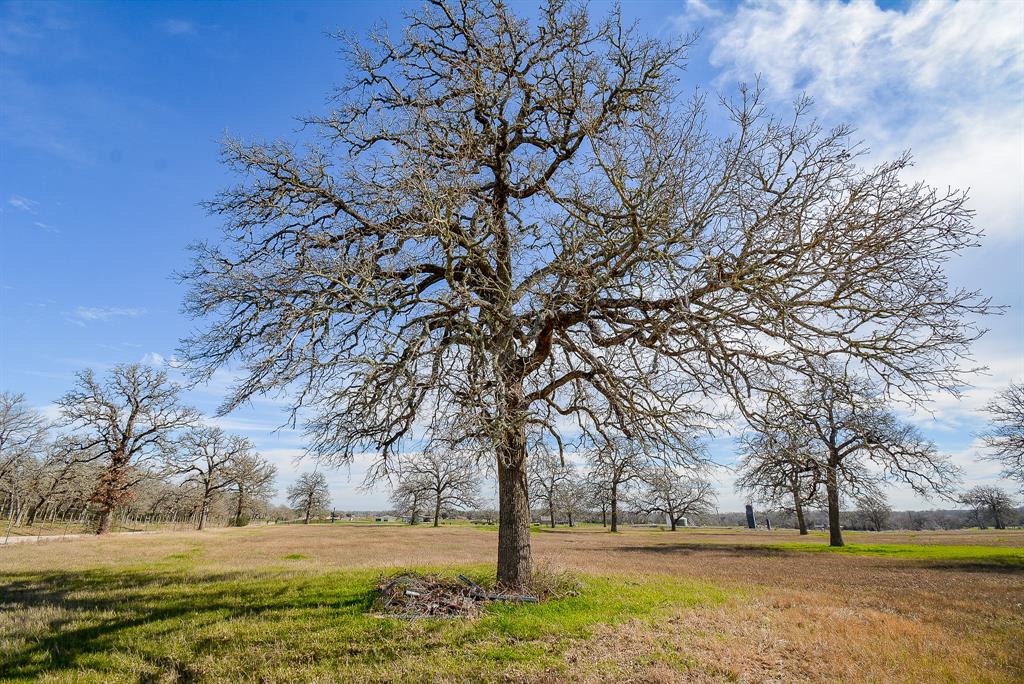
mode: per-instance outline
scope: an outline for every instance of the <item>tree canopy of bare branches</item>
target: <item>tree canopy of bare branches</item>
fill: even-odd
[[[0,395],[0,481],[13,468],[17,459],[40,450],[44,445],[49,427],[48,422],[42,414],[28,406],[24,395],[3,391]]]
[[[952,499],[959,476],[958,469],[911,425],[898,420],[880,392],[863,377],[852,376],[831,364],[822,374],[775,396],[765,412],[754,417],[755,424],[781,426],[790,430],[798,429],[805,435],[817,465],[810,466],[821,474],[827,501],[831,546],[843,546],[839,512],[842,496],[849,496],[855,500],[878,494],[883,481],[895,481],[907,485],[920,494],[937,494]]]
[[[403,457],[397,468],[398,483],[393,499],[400,508],[411,510],[411,522],[415,522],[415,518],[422,505],[428,501],[433,508],[433,526],[437,527],[442,513],[451,510],[476,508],[480,503],[480,487],[481,475],[474,455],[468,453],[450,452],[436,449]]]
[[[618,12],[593,21],[585,8],[551,0],[533,21],[521,18],[505,3],[432,0],[408,18],[400,37],[377,31],[364,41],[343,37],[350,78],[336,92],[333,111],[307,121],[313,138],[303,143],[226,141],[223,161],[244,179],[207,205],[225,224],[221,243],[196,245],[185,309],[207,324],[182,344],[182,354],[200,380],[236,358],[246,372],[222,405],[228,411],[255,394],[291,388],[296,409],[310,406],[311,453],[339,464],[368,447],[387,459],[427,420],[427,434],[494,453],[499,485],[498,579],[505,585],[522,585],[531,577],[526,432],[536,428],[558,442],[565,418],[587,433],[622,434],[644,442],[679,441],[701,417],[694,394],[728,394],[738,401],[772,388],[779,373],[817,359],[847,357],[893,391],[914,395],[932,387],[955,389],[969,344],[981,333],[964,317],[990,309],[977,293],[950,288],[941,266],[950,256],[977,242],[963,194],[900,181],[908,156],[864,170],[846,127],[824,130],[809,119],[807,101],[782,118],[771,115],[754,87],[714,109],[701,94],[684,100],[678,81],[688,44],[647,39],[623,24]],[[705,122],[713,111],[731,130],[714,135]]]
[[[657,514],[663,516],[669,524],[672,531],[676,531],[678,524],[690,516],[706,516],[715,512],[716,496],[712,483],[704,478],[684,473],[673,467],[661,465],[647,468],[640,481],[640,486],[633,490],[628,498],[629,506],[637,513],[648,516]]]
[[[961,502],[975,510],[977,519],[980,527],[985,527],[985,519],[990,517],[995,529],[1005,529],[1007,522],[1014,513],[1014,500],[1008,493],[999,487],[988,485],[978,485],[966,491],[961,498]]]
[[[740,473],[735,485],[737,490],[745,492],[755,500],[779,510],[792,511],[796,517],[799,534],[807,536],[808,532],[805,516],[805,506],[815,501],[824,476],[823,460],[814,452],[817,447],[806,428],[795,420],[780,420],[778,425],[748,430],[739,439],[739,461],[736,467]]]
[[[330,497],[328,484],[325,475],[321,472],[313,472],[311,473],[304,473],[291,485],[287,489],[287,498],[291,507],[301,513],[304,517],[304,523],[308,524],[312,516],[326,511],[330,505]]]
[[[992,452],[989,458],[1001,464],[1003,468],[1002,477],[1016,481],[1024,492],[1024,384],[1012,383],[988,404],[987,410],[991,418],[991,427],[981,436],[986,445]]]
[[[185,482],[194,484],[200,492],[201,501],[197,524],[197,530],[204,530],[213,497],[235,485],[234,476],[238,459],[251,458],[255,447],[247,438],[236,435],[228,435],[220,427],[201,426],[189,429],[177,442],[170,460],[175,472],[186,477]]]
[[[199,419],[197,411],[181,404],[179,386],[169,381],[164,372],[139,364],[114,366],[103,380],[97,378],[91,369],[77,374],[77,386],[57,401],[67,426],[79,429],[81,437],[79,448],[101,462],[103,467],[93,499],[101,508],[101,517],[97,532],[103,534],[109,532],[112,511],[118,506],[130,500],[132,486],[147,474],[141,466],[149,464],[155,457],[170,453],[176,431],[193,426]]]

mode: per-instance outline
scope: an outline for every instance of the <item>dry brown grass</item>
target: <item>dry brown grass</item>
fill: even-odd
[[[674,608],[656,622],[640,619],[597,629],[592,638],[575,644],[566,655],[583,680],[653,681],[826,682],[1024,681],[1024,575],[1020,567],[764,550],[750,545],[798,541],[794,532],[686,531],[631,531],[614,535],[595,530],[534,534],[535,557],[550,568],[612,576],[660,576],[704,580],[736,591],[722,605]],[[130,567],[186,553],[203,572],[240,571],[287,567],[308,572],[354,568],[466,565],[491,562],[496,552],[496,534],[467,527],[418,528],[314,525],[122,536],[0,548],[0,573]],[[868,537],[870,542],[1024,546],[1023,531],[992,532],[888,533]],[[282,560],[295,553],[303,558]]]

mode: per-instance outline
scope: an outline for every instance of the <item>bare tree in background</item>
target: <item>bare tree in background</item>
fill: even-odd
[[[987,485],[979,485],[970,489],[962,495],[961,502],[972,507],[976,512],[979,523],[979,527],[983,527],[984,517],[991,516],[994,528],[999,530],[1005,529],[1007,523],[1015,513],[1015,503],[1012,497],[999,487]]]
[[[848,375],[843,369],[830,364],[822,373],[775,396],[777,400],[755,419],[761,424],[785,426],[800,425],[806,432],[817,456],[826,494],[831,546],[843,546],[840,518],[841,497],[845,495],[857,499],[878,493],[882,482],[888,480],[906,484],[920,494],[935,493],[952,499],[959,474],[957,468],[912,426],[899,421],[880,393],[865,379]]]
[[[986,457],[1001,464],[1003,468],[1002,476],[1017,482],[1024,492],[1024,384],[1012,383],[985,407],[991,418],[991,425],[988,431],[981,435],[987,447],[993,452]]]
[[[562,456],[541,443],[533,451],[533,458],[529,461],[528,474],[530,491],[534,493],[533,497],[534,503],[542,506],[548,511],[550,528],[555,528],[557,524],[557,513],[562,496],[563,487],[569,474],[569,470]]]
[[[630,508],[638,514],[647,516],[661,515],[667,520],[672,531],[676,531],[678,524],[690,516],[706,516],[715,512],[716,498],[714,488],[710,482],[701,478],[685,475],[671,466],[656,466],[647,469],[644,473],[639,485],[628,498]]]
[[[403,492],[406,498],[415,493],[416,501],[429,501],[433,506],[433,526],[437,527],[443,511],[473,508],[479,505],[480,472],[474,455],[466,453],[432,450],[402,458],[397,470],[399,485],[398,490]]]
[[[880,532],[887,526],[893,511],[883,492],[879,491],[862,497],[857,502],[858,506],[858,510],[866,523],[876,531]]]
[[[255,447],[251,441],[241,436],[227,434],[220,427],[202,426],[190,429],[178,440],[172,459],[172,466],[177,474],[185,476],[185,482],[195,484],[200,494],[200,506],[196,526],[199,531],[204,529],[214,497],[235,485],[233,478],[237,459],[251,454]]]
[[[329,487],[325,476],[322,472],[303,473],[287,490],[287,498],[291,507],[301,513],[304,517],[304,524],[308,524],[313,514],[318,514],[327,510],[330,505]]]
[[[592,508],[600,511],[602,527],[608,527],[608,516],[611,504],[611,493],[606,478],[592,468],[589,469],[585,478],[585,490],[586,504]]]
[[[139,364],[114,366],[102,381],[90,369],[77,374],[77,386],[57,401],[67,425],[80,430],[80,449],[91,454],[103,467],[92,501],[100,506],[100,518],[97,534],[109,533],[112,511],[131,500],[133,486],[146,476],[144,467],[159,455],[168,453],[175,432],[195,424],[199,417],[195,409],[181,405],[180,388],[169,380],[164,372]]]
[[[557,509],[565,514],[569,527],[575,527],[576,522],[588,503],[587,480],[572,463],[567,463],[564,476],[556,494]]]
[[[641,445],[621,437],[609,439],[602,447],[590,451],[591,470],[592,476],[606,494],[609,510],[610,532],[618,532],[619,504],[623,488],[641,476],[643,468],[647,465]]]
[[[390,499],[396,515],[408,517],[410,525],[417,525],[428,504],[428,493],[425,487],[419,482],[409,477],[397,479],[392,489]]]
[[[231,470],[229,478],[233,486],[235,499],[234,525],[246,524],[242,521],[253,516],[257,503],[267,501],[276,494],[275,482],[277,473],[277,467],[263,459],[259,453],[248,450],[238,454],[234,457],[230,466]]]
[[[311,453],[328,463],[347,464],[358,451],[375,450],[384,464],[425,421],[428,440],[441,438],[454,448],[494,454],[499,492],[498,582],[521,587],[531,578],[526,432],[536,430],[558,444],[566,420],[596,438],[619,433],[646,444],[670,445],[692,434],[698,395],[726,395],[743,402],[777,386],[778,374],[812,359],[855,359],[890,391],[917,397],[930,388],[956,390],[969,344],[981,334],[964,316],[990,310],[976,293],[951,289],[942,269],[948,257],[977,242],[964,195],[901,182],[909,157],[861,170],[846,127],[825,131],[808,119],[807,101],[785,118],[773,117],[750,88],[720,109],[726,134],[710,133],[703,94],[684,102],[677,79],[688,45],[646,39],[622,24],[618,12],[592,23],[585,8],[553,0],[529,21],[499,2],[433,1],[409,17],[401,37],[375,31],[366,42],[344,41],[352,78],[338,90],[331,113],[308,121],[313,138],[299,144],[226,142],[223,160],[244,179],[207,205],[225,224],[221,245],[197,244],[185,309],[209,324],[181,346],[197,380],[237,358],[246,373],[221,406],[226,412],[256,394],[291,387],[295,408],[311,407]]]
[[[45,446],[39,457],[34,459],[26,476],[27,482],[27,494],[31,501],[26,522],[29,526],[33,524],[38,514],[50,503],[76,493],[83,479],[88,480],[95,476],[88,464],[95,459],[94,453],[83,451],[73,438],[62,437]]]
[[[622,436],[612,436],[589,452],[592,478],[599,482],[606,493],[610,514],[610,531],[618,532],[619,504],[624,489],[641,478],[646,470],[653,466],[665,466],[683,469],[703,466],[706,460],[704,453],[697,442],[692,439],[680,439],[669,449],[659,448],[655,445],[644,444]]]
[[[808,535],[808,530],[805,515],[805,506],[815,501],[823,479],[822,460],[816,457],[815,446],[802,426],[794,421],[781,421],[779,426],[768,426],[744,433],[739,440],[739,451],[740,459],[737,467],[740,473],[735,485],[738,490],[749,494],[753,499],[777,510],[792,511],[795,515],[800,535]]]
[[[5,391],[0,393],[0,481],[15,467],[16,460],[25,456],[34,454],[43,450],[49,429],[49,423],[42,414],[28,406],[24,395]]]

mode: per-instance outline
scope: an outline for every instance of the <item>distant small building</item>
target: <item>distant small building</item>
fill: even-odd
[[[689,527],[689,523],[688,518],[684,516],[685,517],[680,518],[677,527]],[[667,527],[671,527],[672,523],[671,518],[668,514],[664,514],[664,525]]]
[[[396,519],[392,516],[388,515],[376,515],[374,519],[375,522],[390,522]]]

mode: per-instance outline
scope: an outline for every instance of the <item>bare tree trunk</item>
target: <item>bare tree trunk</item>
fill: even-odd
[[[800,535],[808,535],[808,531],[804,514],[802,503],[799,494],[794,493],[794,506]]]
[[[611,523],[610,532],[618,532],[618,496],[617,483],[614,483],[611,491]]]
[[[241,520],[243,509],[243,503],[244,491],[240,488],[238,492],[238,496],[235,519],[235,524],[239,525]]]
[[[526,587],[531,580],[533,568],[530,541],[530,513],[526,464],[526,451],[525,436],[522,426],[508,430],[505,437],[505,443],[499,446],[498,459],[499,518],[497,582],[504,587]]]
[[[549,522],[550,528],[555,528],[556,526],[555,510],[553,500],[553,498],[549,498]]]
[[[990,506],[994,521],[994,526],[996,530],[1000,530],[1005,529],[1005,525],[1002,520],[998,506]]]
[[[97,535],[104,535],[110,533],[113,511],[108,507],[101,508],[99,522],[97,529]]]
[[[606,505],[602,504],[601,508],[602,520],[602,527],[607,527],[607,512]]]
[[[828,516],[830,532],[830,546],[837,547],[844,546],[840,522],[839,497],[837,474],[837,466],[830,464],[827,469],[826,480],[826,485],[828,508]]]
[[[570,528],[574,526],[574,522],[572,512],[570,509],[569,511],[567,511],[568,524]]]
[[[26,522],[26,526],[33,526],[42,503],[38,503],[38,504],[30,509],[28,513],[28,517]]]
[[[677,520],[674,515],[670,514],[669,516],[670,522],[670,531],[675,532],[677,529]]]
[[[204,530],[207,518],[208,512],[209,503],[208,499],[204,499],[201,508],[199,516],[199,520],[197,526],[197,530],[201,531]]]
[[[311,506],[307,506],[305,512],[304,524],[308,525],[310,520],[311,512]]]
[[[433,527],[438,527],[441,511],[441,504],[442,500],[440,492],[438,493],[435,503],[434,517],[433,522]]]

